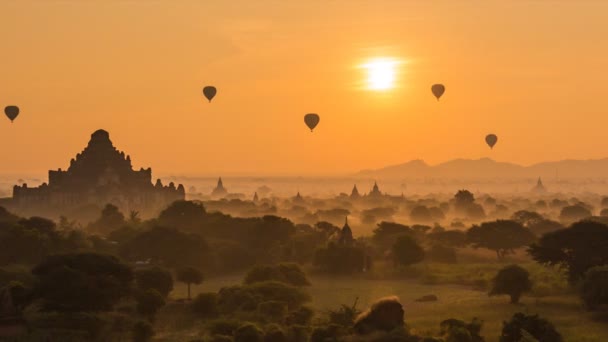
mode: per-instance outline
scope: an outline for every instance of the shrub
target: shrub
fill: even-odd
[[[608,293],[606,290],[608,287],[608,266],[597,266],[590,268],[586,273],[581,288],[581,298],[585,306],[589,310],[596,310],[597,308],[608,304]]]
[[[241,324],[238,320],[228,319],[217,319],[207,323],[206,328],[210,335],[218,335],[233,336],[234,332]]]
[[[201,316],[206,318],[213,317],[217,316],[218,312],[218,295],[215,293],[201,293],[195,298],[191,305],[192,310],[197,314]]]
[[[285,332],[281,326],[277,324],[271,324],[267,326],[266,325],[265,331],[264,342],[288,342],[287,336]]]
[[[137,286],[140,290],[144,291],[149,289],[153,289],[157,291],[164,297],[167,297],[173,288],[173,280],[172,276],[170,272],[159,267],[152,267],[150,268],[143,269],[135,271],[135,277]]]
[[[264,333],[255,325],[251,323],[245,323],[235,330],[234,335],[234,342],[263,342],[264,338]]]
[[[561,336],[550,322],[536,315],[528,315],[521,313],[516,313],[509,322],[504,322],[502,332],[499,341],[502,342],[521,342],[523,337],[522,330],[533,336],[536,340],[544,342],[562,342],[563,340]]]
[[[491,296],[504,294],[509,295],[511,299],[511,303],[515,304],[518,303],[522,294],[531,290],[532,284],[530,280],[528,271],[517,265],[510,265],[501,269],[493,280],[493,287],[489,294]]]
[[[266,318],[274,322],[281,322],[285,320],[287,313],[287,305],[285,302],[275,301],[266,301],[258,304],[258,312]]]
[[[148,289],[148,290],[141,292],[136,296],[137,304],[137,309],[139,313],[151,319],[152,319],[160,308],[165,305],[165,301],[161,294],[157,291],[153,289]]]
[[[151,340],[154,335],[154,331],[152,325],[145,321],[137,321],[133,326],[132,336],[133,338],[133,342],[147,342]]]
[[[378,331],[383,331],[387,332],[395,329],[404,328],[404,311],[402,306],[397,297],[387,297],[379,300],[372,304],[371,308],[359,315],[354,324],[354,331],[358,334],[367,334]]]
[[[309,325],[314,315],[314,310],[306,306],[302,306],[296,310],[292,311],[288,314],[287,320],[287,324],[294,325],[292,324],[305,325]]]
[[[395,264],[402,265],[409,265],[420,262],[424,259],[425,255],[424,251],[412,237],[408,236],[402,236],[397,239],[393,246],[391,250],[394,258]]]
[[[449,319],[445,320],[440,323],[441,334],[445,339],[446,342],[483,342],[484,338],[480,334],[482,328],[483,322],[475,318],[470,323],[466,323],[463,321],[455,319]]]
[[[263,265],[252,268],[245,277],[244,284],[252,284],[257,282],[272,281],[277,281],[296,286],[306,286],[311,284],[302,270],[297,264],[289,263],[282,263],[277,265]]]

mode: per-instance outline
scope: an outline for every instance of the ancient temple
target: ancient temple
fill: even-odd
[[[537,193],[546,193],[547,191],[542,182],[541,178],[539,177],[537,181],[536,187],[532,188],[532,192]]]
[[[345,223],[339,234],[338,242],[339,244],[348,245],[353,244],[354,240],[351,228],[348,224],[347,218],[345,218]]]
[[[102,207],[108,203],[114,204],[124,211],[136,210],[143,214],[155,214],[176,200],[185,200],[185,190],[183,185],[176,186],[172,183],[165,187],[159,179],[152,185],[152,168],[133,170],[130,157],[123,152],[116,149],[110,139],[108,131],[98,130],[92,134],[89,142],[85,149],[70,161],[70,167],[66,170],[49,170],[49,181],[38,187],[30,188],[26,184],[14,186],[12,203],[14,208],[19,212],[38,214],[45,213],[63,213],[87,205],[96,205]]]
[[[216,197],[223,197],[227,195],[228,193],[227,189],[225,188],[224,188],[222,179],[219,176],[218,182],[216,186],[213,190],[211,194],[211,196]]]
[[[350,197],[352,199],[356,199],[360,197],[360,194],[357,188],[356,184],[355,184],[351,192]]]
[[[369,194],[370,197],[381,197],[382,195],[382,194],[378,187],[377,182],[374,182],[374,185],[370,193]]]

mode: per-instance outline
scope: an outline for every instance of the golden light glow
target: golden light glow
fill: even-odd
[[[388,58],[375,58],[361,66],[367,70],[367,89],[380,91],[394,88],[396,76],[396,67],[398,63],[396,60]]]

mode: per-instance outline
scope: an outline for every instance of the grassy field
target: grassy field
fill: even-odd
[[[429,284],[424,277],[405,279],[377,279],[345,277],[309,276],[312,284],[308,289],[313,298],[312,306],[321,314],[328,309],[334,309],[343,304],[352,305],[358,297],[358,309],[365,309],[378,298],[395,295],[400,298],[405,310],[405,320],[414,332],[421,334],[433,334],[438,332],[440,320],[451,318],[469,320],[476,316],[484,321],[483,334],[489,342],[497,341],[502,327],[502,322],[509,319],[515,312],[525,312],[531,314],[538,314],[550,320],[562,334],[567,342],[601,342],[608,341],[608,321],[583,310],[575,293],[564,293],[538,297],[523,297],[521,305],[512,305],[506,296],[489,298],[486,291],[473,290],[472,286],[451,284],[450,282],[463,282],[464,273],[482,278],[494,273],[501,265],[486,265],[468,265],[464,268],[445,266],[430,267],[430,272],[436,276],[432,279],[443,284]],[[225,286],[237,284],[242,281],[243,273],[219,278],[213,278],[193,288],[193,293],[216,291]],[[539,267],[530,273],[540,281],[555,282],[550,272],[545,272]],[[415,302],[415,298],[434,293],[439,298],[438,302],[426,303]],[[186,297],[186,286],[176,283],[172,298],[182,298]],[[560,285],[550,284],[542,287],[552,288]]]

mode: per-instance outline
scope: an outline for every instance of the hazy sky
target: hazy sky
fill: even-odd
[[[526,164],[548,160],[608,157],[608,108],[605,81],[608,77],[608,1],[556,0],[444,0],[366,0],[253,1],[249,0],[71,0],[0,0],[0,106],[19,104],[22,112],[14,124],[0,117],[0,172],[44,173],[49,169],[68,167],[70,159],[85,146],[92,131],[101,128],[108,130],[115,145],[130,154],[136,167],[149,166],[159,173],[216,174],[334,174],[422,159],[432,164],[454,158],[489,158]],[[366,71],[359,66],[378,56],[398,60],[395,89],[375,92],[366,88]],[[303,114],[316,111],[322,119],[314,134],[304,127]],[[218,87],[218,95],[210,105],[202,98],[201,87],[210,84]],[[429,86],[440,81],[448,88],[440,103],[432,97]],[[496,133],[500,138],[493,152],[482,141],[487,133]]]

